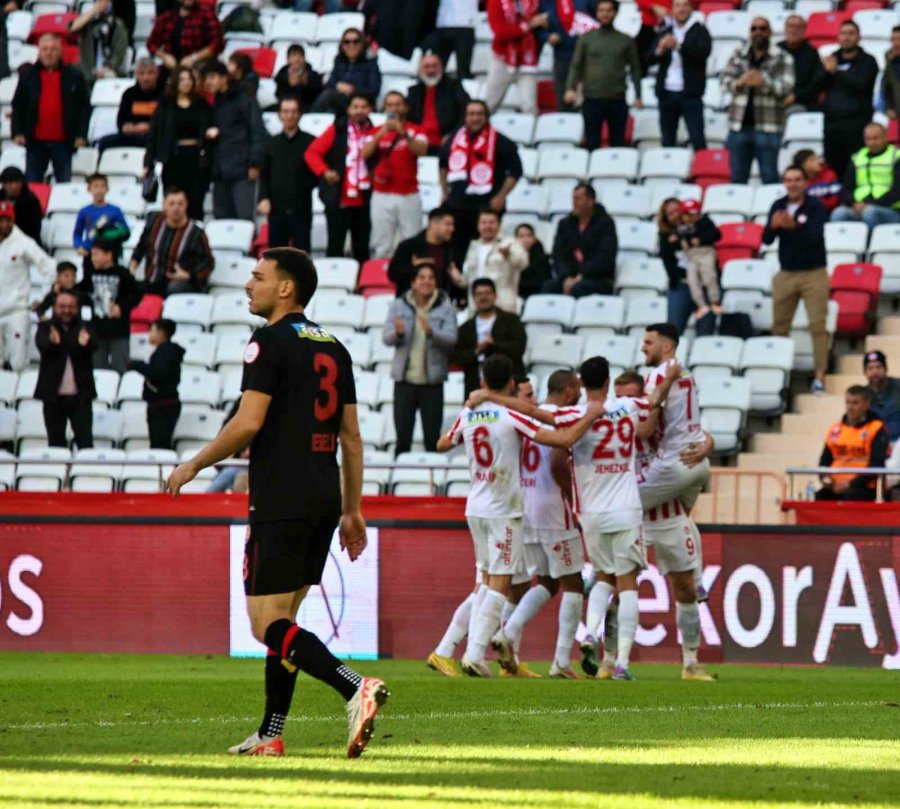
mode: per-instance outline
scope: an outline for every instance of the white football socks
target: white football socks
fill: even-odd
[[[582,613],[583,597],[582,593],[562,592],[559,610],[559,624],[555,658],[557,666],[564,668],[569,668],[571,661],[571,651],[575,636]]]
[[[703,563],[702,542],[701,534],[694,520],[688,519],[688,523],[691,529],[691,534],[695,548],[695,559],[694,574],[695,586],[702,586]]]
[[[617,656],[618,640],[618,610],[616,604],[612,602],[606,616],[603,643],[603,662],[609,664],[614,664]]]
[[[445,657],[452,657],[458,644],[465,638],[468,633],[473,605],[476,599],[476,595],[473,591],[463,602],[459,604],[455,611],[444,635],[436,649],[436,654]]]
[[[504,624],[504,632],[507,638],[515,645],[519,644],[526,624],[537,615],[542,608],[552,597],[547,588],[540,584],[529,589],[522,598],[516,608]]]
[[[598,581],[591,590],[588,601],[587,624],[588,633],[596,640],[600,637],[610,600],[615,591],[615,587],[604,581]]]
[[[506,600],[504,595],[496,591],[488,589],[483,599],[481,606],[475,619],[475,627],[474,632],[470,633],[467,646],[467,656],[472,663],[479,664],[483,663],[490,640],[499,628],[503,607]]]
[[[485,597],[489,589],[486,584],[481,584],[478,588],[474,595],[475,596],[471,607],[468,631],[467,635],[470,641],[475,632],[478,616]]]
[[[676,621],[682,636],[683,663],[686,667],[696,665],[701,636],[701,628],[698,603],[693,602],[688,604],[677,602],[676,607]]]
[[[628,669],[631,649],[633,645],[639,618],[638,594],[637,590],[628,590],[619,593],[618,618],[618,637],[616,666]]]

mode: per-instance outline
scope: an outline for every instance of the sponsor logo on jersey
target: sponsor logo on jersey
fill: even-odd
[[[467,424],[491,423],[499,421],[500,415],[499,411],[482,411],[478,412],[470,412],[467,417]]]
[[[321,342],[336,343],[335,338],[322,328],[308,323],[293,323],[292,326],[300,339],[308,339],[317,342]]]

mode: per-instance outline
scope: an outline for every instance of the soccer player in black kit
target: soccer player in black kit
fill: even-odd
[[[318,637],[293,622],[310,585],[319,584],[335,529],[339,526],[341,544],[353,562],[366,548],[366,526],[360,510],[363,466],[363,448],[358,425],[355,389],[350,354],[334,337],[305,317],[304,312],[317,287],[317,273],[307,253],[286,246],[265,251],[246,287],[250,312],[267,320],[267,325],[255,331],[245,350],[241,401],[238,411],[216,438],[191,460],[177,467],[168,479],[168,488],[175,494],[202,469],[230,457],[250,443],[250,478],[249,530],[244,559],[244,584],[253,636],[269,648],[265,666],[266,712],[258,731],[228,751],[233,754],[279,756],[285,752],[281,732],[290,707],[298,669],[330,685],[346,699],[349,725],[348,757],[355,758],[362,754],[373,732],[374,719],[389,693],[382,680],[361,676],[332,655]],[[343,455],[340,470],[335,456],[339,444]]]

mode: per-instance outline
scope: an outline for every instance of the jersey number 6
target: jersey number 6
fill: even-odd
[[[488,427],[480,426],[473,431],[473,450],[477,463],[483,467],[492,467],[494,460],[494,456],[493,449],[490,443]]]

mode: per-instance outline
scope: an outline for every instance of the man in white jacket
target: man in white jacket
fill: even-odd
[[[480,212],[478,223],[479,239],[472,241],[467,252],[462,272],[451,267],[449,271],[452,281],[461,288],[470,288],[473,281],[480,278],[489,278],[495,283],[497,295],[496,306],[513,314],[518,314],[518,291],[520,275],[528,264],[528,253],[517,239],[504,237],[501,232],[499,215],[493,209]],[[473,315],[475,310],[470,296],[469,312]]]
[[[37,244],[34,240],[24,234],[15,224],[15,211],[12,202],[0,202],[0,368],[7,361],[14,372],[20,372],[27,364],[30,323],[30,312],[29,303],[31,284],[29,267],[33,264],[48,281],[55,280],[55,263]]]

